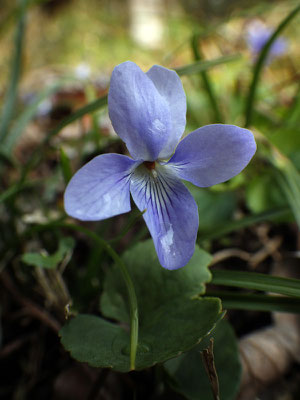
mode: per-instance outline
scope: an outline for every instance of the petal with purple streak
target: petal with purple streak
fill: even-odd
[[[198,212],[196,204],[193,198],[187,189],[173,173],[172,169],[167,166],[156,164],[156,169],[148,169],[143,164],[135,169],[131,176],[130,190],[134,201],[140,210],[146,210],[143,216],[153,239],[160,263],[164,268],[172,270],[180,268],[187,264],[194,252],[196,238],[198,227]]]

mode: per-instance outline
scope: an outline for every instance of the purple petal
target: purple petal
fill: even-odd
[[[283,54],[287,51],[287,43],[285,39],[280,37],[273,43],[272,47],[271,45],[270,54],[273,56],[279,56]]]
[[[193,198],[184,185],[173,173],[169,166],[157,165],[155,170],[148,170],[144,165],[140,165],[132,174],[131,179],[130,189],[133,199],[140,210],[146,210],[143,216],[153,239],[157,254],[160,262],[163,267],[171,270],[180,268],[187,264],[194,252],[196,238],[198,227],[198,212],[196,204]]]
[[[128,157],[117,154],[105,154],[96,157],[85,165],[73,176],[66,189],[64,197],[64,203],[67,214],[73,217],[84,221],[93,220],[101,220],[130,211],[130,197],[129,184],[130,174],[134,167],[139,164]]]
[[[248,47],[255,57],[262,49],[273,33],[271,29],[260,22],[261,21],[253,20],[249,25],[247,30],[247,34],[246,38]],[[285,39],[279,36],[273,43],[269,52],[269,61],[274,57],[282,55],[287,49],[287,43]]]
[[[249,33],[247,39],[248,45],[253,53],[259,53],[270,37],[272,33],[270,30],[265,30],[261,31],[249,31]]]
[[[169,158],[174,151],[175,148],[185,129],[186,121],[186,96],[180,79],[176,72],[157,65],[155,65],[145,74],[151,79],[159,93],[166,101],[169,107],[171,115],[172,130],[167,142],[159,155],[160,158]]]
[[[176,150],[174,155],[167,164],[176,169],[177,175],[181,178],[201,187],[208,187],[225,181],[233,177],[242,171],[247,165],[253,156],[256,150],[256,145],[253,134],[249,130],[230,125],[217,124],[205,126],[191,133],[180,142]]]
[[[169,106],[166,101],[159,93],[151,79],[134,63],[128,61],[119,65],[113,70],[108,97],[108,101],[109,115],[115,130],[120,137],[126,144],[129,151],[133,158],[151,161],[156,160],[159,154],[169,140],[169,136],[171,132],[171,118]]]

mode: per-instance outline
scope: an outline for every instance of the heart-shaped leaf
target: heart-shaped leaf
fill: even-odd
[[[136,358],[135,369],[143,369],[165,361],[187,351],[197,344],[211,331],[221,315],[221,301],[216,298],[199,298],[199,294],[203,293],[205,289],[204,283],[210,280],[211,276],[207,267],[211,259],[209,254],[197,248],[193,257],[186,267],[176,271],[166,271],[159,264],[152,241],[149,240],[134,247],[123,255],[123,259],[126,264],[135,287],[139,311],[139,341]],[[86,362],[93,366],[100,367],[110,367],[119,371],[125,372],[130,370],[130,342],[128,325],[129,319],[129,312],[126,286],[121,278],[119,269],[115,265],[108,271],[104,285],[104,291],[101,301],[102,313],[107,317],[123,322],[122,326],[106,321],[102,318],[88,315],[79,315],[69,322],[60,332],[63,346],[78,360]]]
[[[215,298],[202,298],[204,299],[186,300],[179,302],[174,302],[173,306],[165,305],[155,312],[155,309],[148,317],[147,323],[140,329],[139,342],[136,359],[136,369],[142,369],[150,367],[157,363],[161,363],[190,349],[209,333],[220,316],[220,300]],[[119,325],[107,321],[99,317],[88,315],[78,315],[63,327],[60,332],[62,345],[79,361],[86,362],[95,367],[109,367],[122,372],[130,372],[130,362],[129,357],[130,345],[129,332]]]
[[[138,302],[140,323],[143,323],[144,318],[148,318],[149,314],[163,305],[176,299],[191,298],[205,292],[205,283],[209,282],[212,277],[208,267],[212,258],[208,253],[196,246],[194,254],[188,264],[184,267],[174,271],[170,271],[162,268],[158,260],[152,240],[148,240],[138,244],[123,254],[123,258],[135,287],[136,294]],[[105,316],[125,322],[129,322],[129,312],[127,292],[126,286],[120,276],[120,271],[116,265],[108,271],[104,285],[104,292],[101,298],[101,310]]]

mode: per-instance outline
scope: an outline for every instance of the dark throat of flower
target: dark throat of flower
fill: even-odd
[[[144,163],[143,163],[145,167],[149,170],[150,170],[150,171],[155,169],[155,163],[156,165],[155,161],[144,161]]]

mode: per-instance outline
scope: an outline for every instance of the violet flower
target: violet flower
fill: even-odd
[[[161,266],[168,269],[177,269],[186,265],[193,255],[198,228],[198,213],[197,206],[192,196],[180,179],[187,180],[200,187],[208,187],[227,180],[236,175],[246,167],[256,150],[255,139],[250,131],[231,125],[218,124],[205,126],[191,133],[180,141],[186,122],[186,98],[180,79],[175,72],[155,64],[146,74],[134,63],[127,61],[117,66],[112,73],[108,98],[109,115],[115,130],[119,136],[126,144],[132,158],[118,154],[106,154],[95,157],[78,171],[68,184],[64,197],[66,213],[80,220],[101,220],[130,211],[130,193],[139,210],[146,210],[143,216],[151,234]]]
[[[273,31],[261,22],[254,19],[249,25],[247,31],[247,43],[252,54],[255,59],[258,55],[262,49],[273,33]],[[286,52],[287,48],[287,43],[285,39],[280,37],[275,40],[270,49],[267,62],[269,62],[273,59],[280,56]]]

